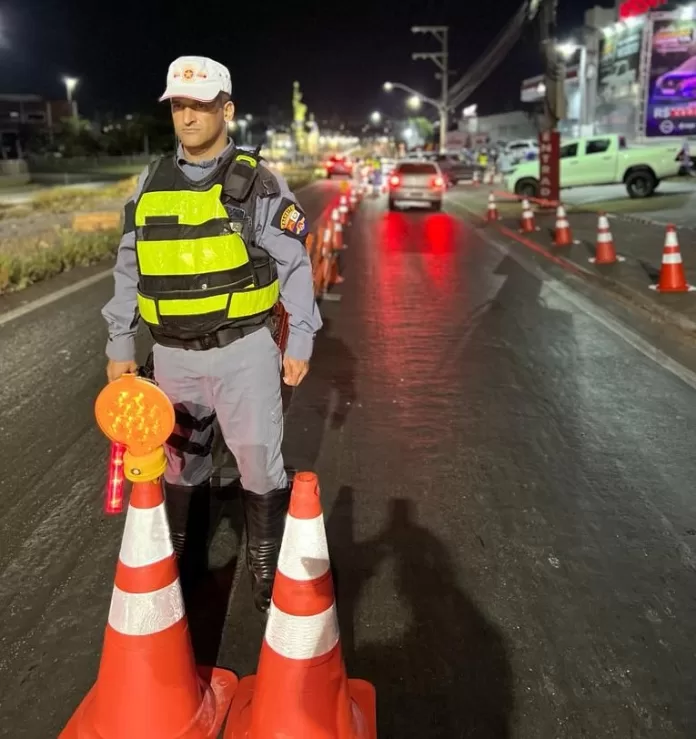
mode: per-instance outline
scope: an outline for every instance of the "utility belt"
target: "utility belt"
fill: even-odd
[[[242,327],[229,327],[220,329],[212,333],[189,339],[181,339],[165,335],[150,328],[154,341],[166,347],[179,348],[186,350],[203,351],[214,348],[222,348],[269,325],[270,321],[266,320],[259,324]]]

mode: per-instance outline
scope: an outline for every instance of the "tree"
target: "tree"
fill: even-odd
[[[409,124],[414,127],[418,134],[418,136],[426,142],[433,141],[435,128],[431,121],[424,117],[417,117],[410,119]]]

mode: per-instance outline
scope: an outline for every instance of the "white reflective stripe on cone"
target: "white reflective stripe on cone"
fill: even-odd
[[[681,264],[682,262],[681,253],[673,253],[671,254],[664,254],[662,262],[664,264]]]
[[[288,514],[278,562],[278,569],[288,578],[298,581],[309,581],[322,576],[330,570],[328,548],[324,524],[322,515],[312,519],[298,519]]]
[[[597,241],[603,243],[612,241],[612,239],[611,234],[607,233],[600,233],[599,232]]]
[[[163,560],[172,555],[173,550],[164,502],[153,508],[142,509],[131,506],[128,507],[119,558],[122,563],[132,568],[147,566]]]
[[[145,593],[127,593],[114,586],[108,620],[110,626],[119,633],[132,636],[142,636],[160,632],[179,622],[185,616],[185,610],[178,578],[169,585],[157,591]]]
[[[302,660],[323,656],[331,651],[339,641],[339,632],[335,604],[322,613],[310,616],[292,616],[278,609],[272,601],[269,611],[265,639],[269,646],[278,654],[289,659]]]

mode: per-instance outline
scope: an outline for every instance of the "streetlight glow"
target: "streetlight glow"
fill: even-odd
[[[73,93],[79,82],[78,78],[68,76],[64,76],[62,80],[66,88],[67,97],[68,101],[72,102],[72,97]]]
[[[557,50],[567,59],[571,57],[577,50],[579,48],[578,45],[573,42],[565,42],[557,46]]]
[[[371,122],[376,125],[380,123],[381,119],[381,114],[379,111],[375,111],[371,114],[370,118]]]
[[[421,107],[421,98],[417,95],[413,95],[408,99],[407,104],[411,109],[416,110]]]
[[[384,91],[389,92],[393,91],[394,86],[392,82],[385,82],[383,86]]]

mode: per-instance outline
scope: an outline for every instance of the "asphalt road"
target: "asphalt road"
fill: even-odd
[[[342,301],[324,304],[325,330],[318,339],[311,374],[294,395],[286,423],[286,460],[295,467],[316,469],[320,476],[332,559],[336,570],[342,638],[349,674],[371,680],[377,688],[380,738],[568,739],[687,739],[696,730],[694,555],[696,512],[691,494],[696,465],[693,455],[694,390],[640,353],[510,256],[495,248],[454,210],[440,214],[386,213],[383,200],[366,202],[349,231]],[[102,519],[99,505],[106,445],[93,426],[92,401],[103,382],[103,330],[97,314],[109,287],[103,283],[0,328],[0,356],[4,372],[0,421],[2,495],[0,499],[0,686],[2,721],[14,737],[54,737],[95,677],[122,522]],[[189,619],[200,661],[215,659],[243,675],[254,671],[264,622],[251,608],[247,577],[233,583],[236,513],[232,501],[212,548],[218,569],[203,586]]]

